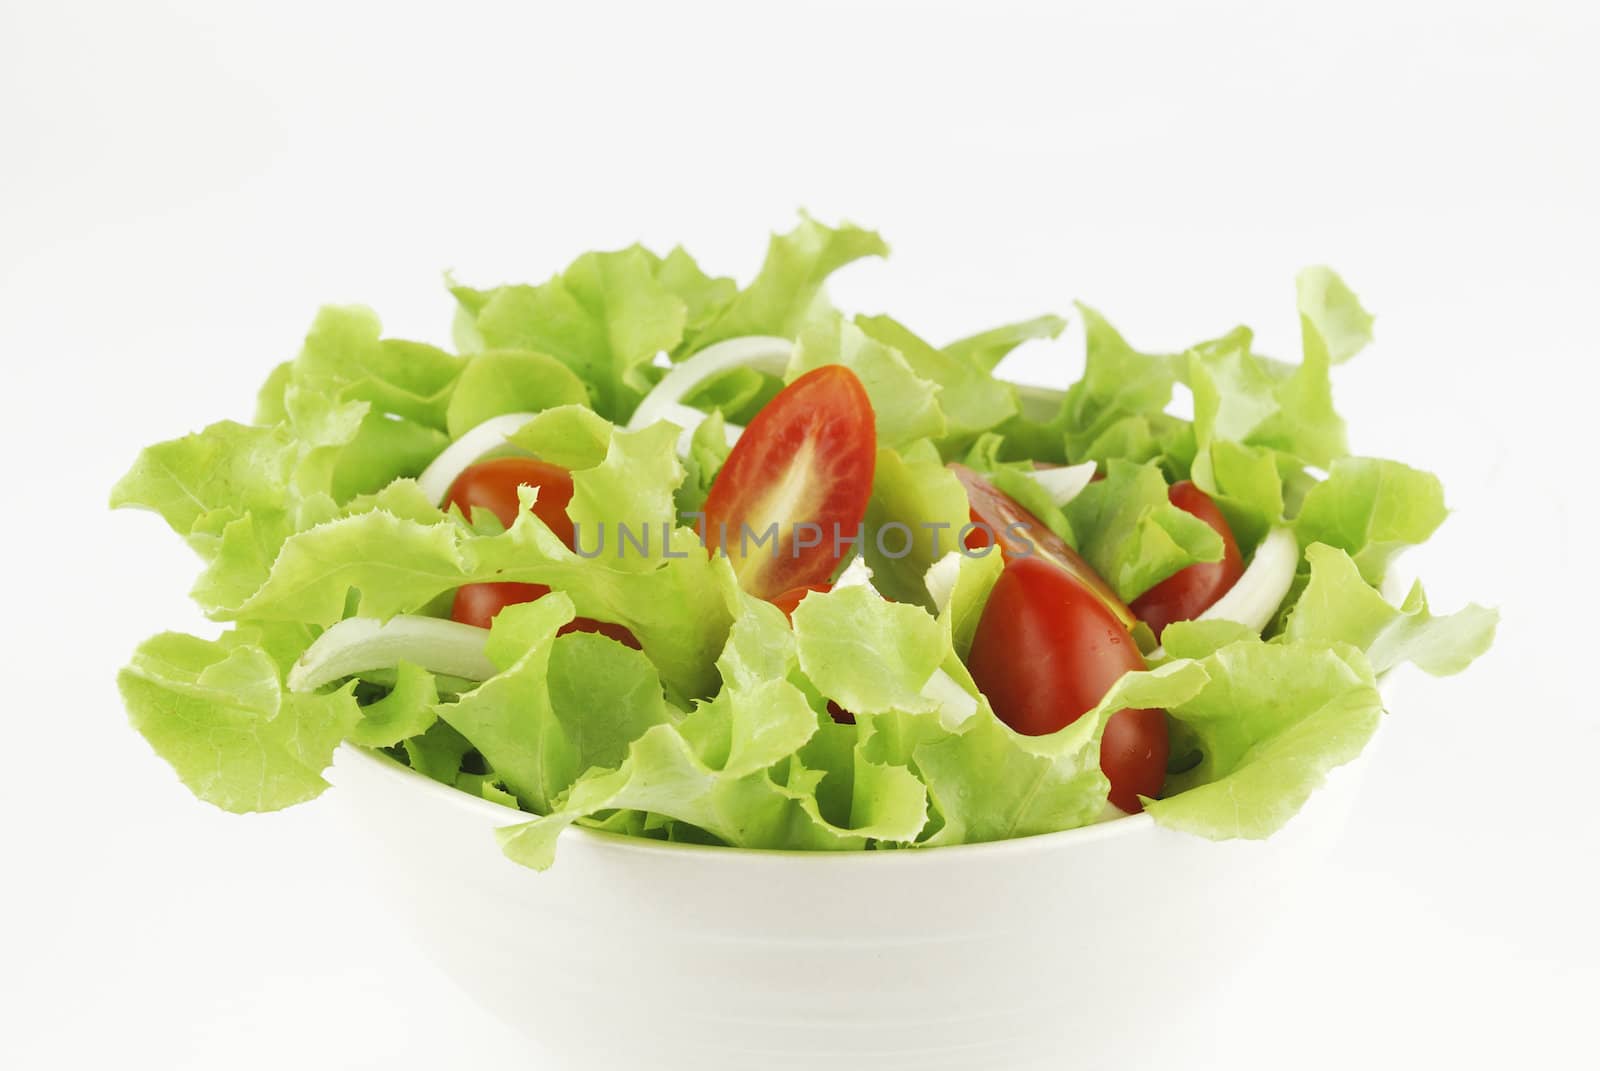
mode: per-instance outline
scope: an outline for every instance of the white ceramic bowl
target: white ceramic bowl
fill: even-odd
[[[337,757],[332,794],[358,823],[358,841],[386,898],[410,910],[422,946],[474,999],[523,1031],[549,1055],[542,1068],[991,1068],[1135,1066],[1167,1009],[1193,1007],[1225,991],[1229,969],[1262,945],[1309,864],[1326,854],[1350,813],[1362,763],[1338,769],[1300,815],[1269,841],[1215,843],[1161,829],[1143,814],[1083,829],[993,844],[882,853],[783,853],[667,845],[573,829],[562,835],[554,867],[538,874],[501,856],[490,830],[519,820],[516,812],[437,784],[381,756],[346,746]]]

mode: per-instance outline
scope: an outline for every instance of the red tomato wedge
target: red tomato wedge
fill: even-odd
[[[1009,559],[982,612],[967,663],[975,681],[1001,720],[1024,735],[1045,735],[1060,730],[1094,707],[1123,673],[1146,669],[1146,664],[1130,634],[1102,600],[1075,576],[1040,555]],[[1130,814],[1142,809],[1139,796],[1157,797],[1164,781],[1169,748],[1165,715],[1161,710],[1122,710],[1111,716],[1102,738],[1101,767],[1110,782],[1109,801]]]
[[[1192,620],[1220,599],[1238,580],[1244,571],[1242,556],[1230,527],[1214,502],[1190,481],[1182,481],[1169,487],[1168,497],[1172,504],[1205,522],[1220,535],[1225,553],[1218,562],[1199,562],[1186,567],[1152,587],[1131,602],[1130,607],[1136,616],[1150,626],[1159,639],[1165,628],[1175,621]]]
[[[791,618],[800,601],[807,595],[813,592],[827,592],[831,590],[831,585],[825,584],[816,584],[792,588],[777,595],[768,600],[784,612],[785,616]]]
[[[452,620],[487,629],[496,615],[506,606],[533,601],[549,593],[551,589],[545,585],[507,582],[468,584],[457,590],[452,606]],[[599,621],[584,617],[577,617],[559,630],[558,635],[576,632],[590,632],[606,636],[636,650],[642,649],[639,642],[629,629],[619,624]]]
[[[971,530],[965,540],[969,550],[980,550],[991,543],[990,532],[1007,562],[1029,557],[1039,557],[1055,564],[1076,579],[1101,602],[1126,629],[1131,629],[1137,619],[1131,610],[1085,560],[1036,517],[978,473],[959,463],[951,463],[949,467],[963,484],[969,499],[971,523],[986,526]]]
[[[519,509],[518,488],[525,485],[540,489],[533,511],[569,549],[573,545],[574,527],[566,511],[574,490],[570,472],[558,466],[531,458],[505,458],[475,464],[462,472],[448,492],[445,506],[454,505],[470,518],[472,508],[489,509],[508,528],[515,520]],[[507,605],[532,601],[550,592],[546,585],[505,582],[466,585],[457,590],[452,606],[452,620],[488,629],[494,616]],[[600,633],[637,650],[641,645],[626,626],[579,617],[561,628],[560,634],[580,631]]]
[[[569,549],[573,545],[574,529],[566,511],[573,494],[573,484],[570,473],[565,468],[532,458],[510,457],[477,463],[465,469],[452,485],[446,497],[444,508],[454,505],[470,520],[472,507],[490,510],[507,528],[513,524],[519,509],[518,488],[523,486],[537,487],[539,492],[533,511]]]
[[[875,420],[870,401],[858,377],[845,366],[827,365],[800,376],[765,405],[741,435],[711,487],[704,507],[706,545],[726,551],[742,587],[753,595],[769,599],[791,589],[826,583],[860,529],[871,490],[876,456]]]

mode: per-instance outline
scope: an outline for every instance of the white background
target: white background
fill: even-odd
[[[1584,3],[1059,4],[555,5],[436,5],[421,19],[387,5],[47,4],[0,2],[0,357],[7,478],[4,748],[0,1066],[201,1068],[527,1066],[526,1048],[418,960],[384,898],[345,883],[346,832],[317,804],[279,815],[234,819],[195,802],[123,721],[112,676],[135,642],[156,629],[204,627],[183,596],[196,564],[153,516],[104,512],[107,490],[142,444],[250,412],[255,385],[297,342],[320,302],[373,304],[393,334],[444,341],[451,311],[440,270],[476,283],[541,279],[585,248],[684,242],[710,267],[748,278],[771,230],[789,227],[797,208],[880,227],[896,249],[889,263],[851,267],[833,291],[848,308],[891,311],[936,340],[1088,299],[1144,347],[1174,347],[1249,321],[1272,353],[1294,354],[1293,272],[1304,263],[1333,263],[1378,314],[1379,343],[1336,381],[1357,451],[1399,457],[1442,474],[1456,516],[1410,561],[1443,609],[1470,599],[1501,605],[1505,622],[1495,652],[1461,679],[1403,678],[1353,828],[1277,946],[1247,971],[1190,1053],[1193,1067],[1588,1065],[1599,973],[1593,777],[1600,751],[1592,673],[1594,403],[1597,269],[1596,6]],[[1030,351],[1019,372],[1063,383],[1071,346]]]

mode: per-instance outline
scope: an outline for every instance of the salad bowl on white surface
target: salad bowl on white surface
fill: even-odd
[[[1420,586],[1390,592],[1395,554],[1426,541],[1448,515],[1438,478],[1400,462],[1352,454],[1330,373],[1371,341],[1373,319],[1335,272],[1314,266],[1296,277],[1300,362],[1262,356],[1245,326],[1174,353],[1140,351],[1082,305],[1083,374],[1063,390],[1021,385],[996,373],[1017,345],[1059,337],[1068,320],[1050,313],[936,346],[889,316],[850,316],[823,300],[822,281],[842,266],[888,249],[875,231],[806,219],[770,246],[749,286],[706,274],[684,250],[591,252],[540,286],[456,287],[455,350],[387,336],[372,310],[335,306],[318,313],[300,354],[268,375],[252,425],[228,421],[146,448],[111,492],[112,505],[156,512],[206,562],[193,597],[226,630],[214,638],[162,631],[139,646],[117,680],[132,723],[199,798],[230,812],[278,811],[322,794],[329,764],[386,900],[410,910],[423,945],[467,990],[568,1067],[1147,1067],[1264,937],[1342,824],[1359,755],[1384,716],[1378,681],[1398,664],[1455,674],[1491,644],[1497,615],[1479,605],[1436,615]]]
[[[1135,1065],[1159,1025],[1149,1008],[1197,1010],[1223,995],[1230,970],[1270,939],[1275,921],[1338,838],[1356,797],[1367,754],[1334,772],[1290,823],[1268,840],[1214,842],[1163,828],[1143,814],[1064,832],[978,845],[876,852],[770,852],[659,843],[572,828],[562,834],[558,864],[539,874],[494,851],[492,830],[519,821],[519,813],[429,780],[378,753],[347,746],[338,753],[331,796],[357,827],[353,841],[384,896],[413,920],[417,944],[478,1003],[521,1031],[560,1068],[984,1068]]]

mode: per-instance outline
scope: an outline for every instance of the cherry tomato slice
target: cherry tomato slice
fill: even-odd
[[[540,489],[533,511],[569,549],[574,541],[574,527],[566,511],[574,490],[570,473],[561,467],[532,458],[503,458],[475,464],[464,470],[451,487],[446,499],[446,507],[454,503],[468,517],[473,507],[491,510],[508,528],[514,522],[519,509],[518,488],[525,485]],[[452,606],[452,620],[488,629],[494,616],[507,605],[529,602],[548,594],[551,589],[541,584],[498,582],[466,585],[457,590]],[[579,617],[561,628],[559,635],[579,631],[602,634],[637,650],[641,644],[624,625]]]
[[[452,485],[446,497],[445,509],[454,504],[470,519],[472,507],[488,509],[508,528],[514,522],[519,509],[518,488],[525,485],[538,488],[539,492],[533,511],[566,546],[573,547],[574,527],[566,512],[573,493],[573,483],[569,472],[563,468],[534,458],[508,457],[478,463],[465,469]]]
[[[1052,562],[1081,582],[1129,630],[1137,619],[1128,607],[1086,561],[1036,517],[978,473],[958,462],[948,465],[963,485],[969,498],[971,523],[985,527],[972,529],[965,538],[968,550],[979,550],[995,542],[1008,563],[1019,558],[1038,556]]]
[[[497,582],[466,585],[456,591],[451,616],[455,621],[487,629],[496,615],[506,606],[533,601],[549,593],[551,589],[544,585],[508,582]],[[584,617],[577,617],[559,630],[558,636],[580,631],[601,634],[636,650],[642,647],[630,630],[620,624],[598,621]]]
[[[1125,627],[1097,595],[1072,574],[1040,555],[1009,559],[981,614],[967,663],[974,679],[1000,719],[1020,734],[1044,735],[1058,731],[1095,706],[1123,673],[1146,669],[1146,663]],[[1130,813],[1143,809],[1138,796],[1156,797],[1164,781],[1169,749],[1165,716],[1161,710],[1122,710],[1111,716],[1102,738],[1101,767],[1110,782],[1109,802]]]
[[[1244,571],[1242,557],[1231,529],[1215,503],[1190,481],[1182,481],[1169,487],[1168,497],[1172,504],[1204,521],[1218,533],[1223,542],[1224,552],[1222,559],[1216,562],[1200,562],[1188,566],[1157,584],[1132,601],[1130,607],[1140,620],[1148,624],[1159,639],[1166,626],[1176,621],[1192,620],[1220,599],[1237,581]]]
[[[792,619],[793,612],[805,596],[813,592],[827,592],[831,590],[831,585],[825,584],[814,584],[792,588],[777,595],[768,600],[784,612],[785,616]]]
[[[869,399],[859,379],[845,366],[827,365],[800,376],[763,407],[739,438],[711,487],[704,508],[707,546],[724,548],[744,589],[768,599],[794,588],[826,583],[861,526],[871,490],[876,454],[875,419]],[[757,545],[772,530],[777,538]]]

